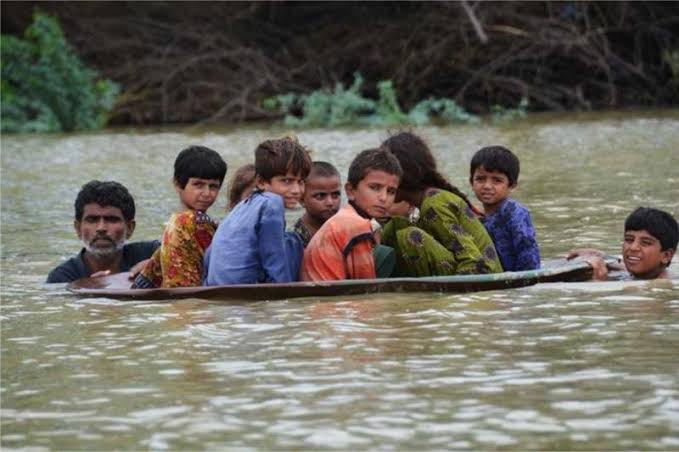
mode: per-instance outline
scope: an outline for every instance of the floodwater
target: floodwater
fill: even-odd
[[[4,450],[252,449],[679,449],[679,278],[663,283],[566,283],[470,294],[409,294],[219,303],[194,299],[168,303],[76,298],[59,286],[43,287],[46,272],[80,248],[72,227],[73,201],[80,186],[89,179],[118,180],[129,188],[137,200],[137,239],[156,238],[177,203],[171,184],[173,159],[188,144],[203,144],[222,152],[232,172],[250,159],[257,142],[286,131],[249,127],[237,129],[112,129],[92,134],[2,136],[2,224],[0,445]],[[468,192],[468,166],[472,153],[483,145],[502,144],[517,152],[523,165],[516,197],[531,209],[543,257],[558,257],[573,247],[593,246],[618,254],[625,215],[640,205],[657,206],[679,215],[679,113],[663,112],[534,116],[526,121],[502,127],[481,126],[431,127],[418,130],[428,139],[444,171],[456,185]],[[344,175],[356,152],[376,145],[387,136],[387,130],[318,130],[298,131],[299,140],[315,150],[314,158],[333,161]],[[210,213],[221,218],[227,197],[222,194]]]

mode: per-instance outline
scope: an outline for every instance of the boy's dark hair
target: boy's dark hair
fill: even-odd
[[[436,162],[429,148],[423,139],[411,132],[400,132],[386,139],[381,145],[388,148],[396,157],[400,163],[401,167],[407,169],[402,178],[399,189],[410,191],[418,191],[430,187],[434,187],[452,192],[463,199],[471,208],[472,206],[466,195],[450,183],[438,172]]]
[[[662,251],[670,249],[676,250],[679,239],[679,226],[676,219],[670,214],[662,210],[651,208],[639,207],[630,214],[625,221],[624,227],[625,231],[638,231],[645,230],[660,242]]]
[[[231,209],[237,205],[240,201],[240,199],[245,189],[253,183],[255,179],[255,164],[246,164],[237,169],[232,179],[229,191],[229,209]]]
[[[105,181],[93,180],[83,185],[77,196],[74,204],[75,210],[75,218],[78,222],[82,220],[85,205],[95,203],[103,207],[115,207],[120,209],[126,222],[135,219],[135,203],[129,191],[120,183],[113,181]]]
[[[218,179],[222,183],[227,171],[227,165],[220,155],[215,151],[209,148],[202,146],[190,146],[179,153],[174,164],[174,179],[180,188],[184,189],[190,178],[211,179]]]
[[[403,171],[397,158],[386,148],[381,147],[362,151],[358,154],[351,163],[349,168],[347,181],[353,188],[357,187],[359,183],[366,175],[369,170],[380,170],[388,174],[395,175],[401,179],[403,176]]]
[[[478,167],[483,166],[486,171],[493,172],[497,171],[506,175],[509,181],[510,187],[517,185],[520,169],[520,162],[516,155],[506,148],[502,146],[489,146],[482,148],[476,152],[472,158],[470,168],[470,182],[472,182],[473,175]]]
[[[314,161],[312,163],[310,172],[307,178],[316,177],[340,177],[340,174],[336,167],[330,163],[323,161]]]
[[[287,137],[279,139],[267,140],[259,144],[255,150],[255,166],[256,174],[262,179],[269,182],[274,176],[285,175],[289,172],[300,175],[303,180],[309,175],[311,165],[311,161],[308,150],[298,142],[297,138]]]

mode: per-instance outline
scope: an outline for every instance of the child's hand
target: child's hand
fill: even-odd
[[[134,265],[130,270],[129,273],[128,279],[132,281],[133,281],[147,263],[147,262],[152,259],[148,258],[150,259],[143,260]]]
[[[602,257],[594,256],[587,256],[582,259],[586,262],[593,268],[592,280],[605,281],[608,279],[608,269],[606,263]]]

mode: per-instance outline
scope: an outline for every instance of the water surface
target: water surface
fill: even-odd
[[[185,145],[202,144],[220,151],[229,164],[229,173],[250,160],[255,144],[285,131],[251,127],[239,129],[119,129],[87,134],[2,136],[2,224],[0,444],[3,448],[70,449],[212,449],[230,447],[273,449],[679,449],[679,286],[677,280],[665,283],[601,283],[549,284],[514,290],[461,294],[395,294],[337,298],[218,303],[195,299],[172,303],[126,302],[71,297],[62,287],[43,287],[46,272],[79,249],[72,226],[73,201],[80,186],[89,179],[118,180],[128,187],[137,200],[137,240],[157,237],[177,202],[171,183],[173,158]],[[531,209],[543,257],[557,257],[573,247],[594,246],[618,254],[625,215],[640,205],[658,206],[679,215],[679,116],[674,112],[543,116],[504,127],[472,126],[421,129],[451,181],[467,192],[469,158],[481,145],[504,144],[521,157],[520,186],[514,196]],[[299,140],[315,149],[314,158],[334,162],[344,176],[353,155],[386,139],[386,130],[319,130],[298,131]],[[220,218],[227,198],[222,194],[210,213]]]

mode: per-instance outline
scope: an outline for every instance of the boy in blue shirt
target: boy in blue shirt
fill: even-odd
[[[476,196],[483,205],[485,216],[482,220],[494,243],[504,271],[517,271],[538,269],[540,265],[540,256],[535,232],[529,212],[521,203],[509,198],[511,191],[517,186],[520,167],[518,158],[509,150],[501,146],[491,146],[483,148],[476,152],[471,161],[470,170],[470,183]]]
[[[304,190],[304,180],[310,172],[311,161],[307,150],[294,138],[287,137],[282,139],[268,140],[260,144],[255,150],[256,188],[248,197],[236,205],[219,226],[205,257],[205,272],[204,285],[253,284],[258,283],[283,283],[297,280],[304,248],[298,233],[285,231],[285,208],[291,209],[297,207]]]

